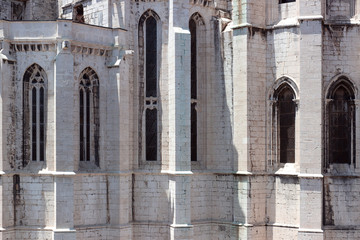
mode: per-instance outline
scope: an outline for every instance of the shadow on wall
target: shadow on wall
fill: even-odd
[[[214,87],[210,88],[208,99],[209,104],[207,121],[212,124],[208,124],[210,135],[208,138],[208,154],[215,156],[211,163],[206,167],[209,169],[213,168],[228,171],[238,171],[235,166],[240,157],[234,143],[234,132],[233,125],[235,121],[233,111],[233,63],[232,59],[226,56],[231,56],[233,51],[232,31],[223,31],[227,28],[222,27],[223,23],[221,19],[214,19],[213,21],[216,76],[214,79]],[[247,215],[246,211],[250,189],[249,176],[231,175],[224,175],[218,174],[215,179],[215,188],[211,191],[216,192],[216,195],[212,194],[212,201],[214,206],[212,209],[212,218],[218,221],[231,222],[231,224],[219,224],[213,228],[213,235],[210,239],[221,239],[226,240],[246,238],[246,228],[242,227],[247,223]],[[210,159],[208,155],[206,159]]]
[[[326,19],[331,21],[335,21],[350,22],[350,19],[354,17],[356,13],[355,10],[356,0],[327,0],[326,7]]]

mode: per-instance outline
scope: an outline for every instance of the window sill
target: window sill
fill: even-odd
[[[293,163],[287,163],[285,164],[279,164],[279,171],[278,169],[275,173],[275,175],[280,175],[297,176],[299,173],[297,164]]]

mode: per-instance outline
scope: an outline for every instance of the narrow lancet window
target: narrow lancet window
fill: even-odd
[[[189,28],[191,36],[191,161],[197,161],[197,34],[196,23],[194,19],[191,19],[189,23]]]
[[[279,124],[278,126],[280,138],[280,163],[295,163],[295,118],[296,106],[294,101],[295,97],[291,88],[285,85],[280,91],[278,97],[278,108]]]
[[[99,107],[98,109],[99,101],[99,83],[97,75],[91,68],[86,68],[82,73],[80,78],[79,91],[79,131],[80,139],[79,153],[80,161],[84,161],[88,162],[92,161],[99,165]]]
[[[24,75],[24,85],[23,89],[24,93],[23,95],[24,105],[24,128],[23,126],[24,134],[24,165],[26,165],[29,160],[34,161],[45,161],[45,136],[46,132],[45,130],[46,124],[45,120],[46,118],[45,114],[46,104],[46,90],[45,71],[39,66],[35,64],[28,68]]]
[[[156,20],[154,17],[150,16],[146,21],[146,97],[157,97],[157,35],[157,29]]]
[[[353,94],[350,88],[344,84],[339,84],[332,93],[331,99],[328,106],[329,116],[329,132],[328,130],[329,138],[329,159],[331,164],[335,163],[342,164],[351,164],[352,154],[352,150],[354,147],[353,141],[355,141],[354,134],[354,125],[353,127],[355,117],[354,110],[353,98]]]
[[[146,161],[158,161],[158,117],[159,111],[158,76],[158,24],[159,18],[153,11],[146,11],[141,18],[139,24],[139,41],[140,61],[143,62],[143,73],[141,70],[141,76],[143,77],[144,87],[141,91],[140,96],[141,101],[140,104],[144,106],[142,114],[142,129],[145,131],[139,135],[140,139],[144,138],[140,142],[145,145],[143,153]]]

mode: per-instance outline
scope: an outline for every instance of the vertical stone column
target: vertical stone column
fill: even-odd
[[[182,6],[182,1],[178,0],[169,0],[169,28],[168,55],[169,77],[168,82],[169,96],[169,127],[170,131],[169,136],[169,184],[171,200],[172,223],[170,227],[170,238],[178,240],[183,239],[193,239],[193,230],[191,224],[190,184],[191,184],[190,172],[191,168],[190,151],[190,33],[188,29],[188,16],[187,11]]]
[[[233,81],[234,115],[234,137],[233,141],[234,147],[234,161],[233,168],[238,174],[234,182],[234,189],[235,189],[233,201],[234,201],[233,218],[234,225],[237,225],[239,236],[242,239],[248,239],[248,230],[246,226],[248,221],[248,209],[249,203],[248,199],[249,183],[248,173],[251,171],[249,157],[249,140],[250,138],[248,128],[249,128],[248,119],[248,106],[247,102],[248,96],[248,45],[248,39],[249,29],[246,27],[239,27],[233,29],[233,66],[238,66],[233,68]]]
[[[132,67],[133,51],[125,51],[119,49],[126,49],[125,46],[120,46],[117,41],[113,53],[113,57],[109,71],[109,83],[107,91],[108,102],[107,111],[108,116],[107,119],[107,144],[112,146],[111,150],[107,150],[107,158],[106,169],[117,174],[108,175],[109,199],[109,222],[111,226],[109,229],[109,235],[120,236],[120,239],[132,239],[131,224],[130,226],[131,217],[129,214],[131,207],[131,200],[130,202],[132,177],[130,172],[132,159],[130,152],[131,146],[129,142],[130,134],[132,130],[130,121],[132,109],[130,102],[130,79],[132,79]]]
[[[7,140],[8,132],[11,122],[11,118],[12,114],[10,106],[15,103],[14,92],[16,78],[15,71],[17,62],[13,59],[9,59],[9,43],[4,41],[0,43],[0,49],[3,49],[2,54],[0,57],[0,130],[0,214],[0,239],[13,238],[15,234],[7,230],[15,225],[14,222],[14,192],[13,175],[9,173],[11,170],[10,162],[15,163],[15,157],[11,160],[8,154],[10,142]],[[0,29],[4,29],[5,27],[2,22],[0,25]]]
[[[300,17],[300,31],[301,35],[300,42],[300,109],[299,113],[300,117],[300,172],[299,176],[300,190],[300,226],[298,235],[298,239],[315,239],[313,240],[323,239],[322,222],[322,186],[323,182],[322,175],[322,118],[323,107],[322,89],[322,14],[323,8],[322,1],[318,0],[307,0],[298,2]]]
[[[266,48],[265,11],[266,1],[260,1],[248,0],[244,1],[237,0],[232,1],[233,7],[233,77],[233,102],[234,109],[233,122],[233,131],[234,158],[233,169],[237,175],[235,179],[234,188],[233,220],[235,225],[237,225],[238,232],[240,239],[250,239],[254,238],[257,230],[261,235],[267,230],[263,227],[259,226],[265,217],[265,208],[256,207],[256,203],[262,203],[258,205],[266,206],[266,199],[256,190],[257,184],[261,185],[265,178],[261,176],[252,176],[253,172],[259,172],[264,173],[266,169],[264,161],[265,157],[265,119],[258,117],[264,114],[266,105],[265,101],[266,63]]]
[[[54,198],[55,216],[53,238],[55,240],[65,239],[76,240],[73,217],[74,209],[74,196],[73,192],[74,186],[74,181],[72,176],[74,175],[74,147],[76,143],[73,136],[74,128],[73,120],[74,118],[74,72],[73,74],[74,58],[70,51],[70,47],[67,49],[62,47],[62,40],[57,43],[57,55],[54,64],[54,112],[53,110],[54,130],[53,136],[54,144],[54,157],[48,161],[53,161],[54,171]]]
[[[248,110],[247,100],[248,98],[248,61],[247,63],[248,55],[248,37],[249,31],[247,27],[239,27],[233,29],[233,65],[238,67],[233,67],[234,109],[234,146],[237,153],[237,159],[234,159],[234,170],[238,172],[240,171],[245,172],[251,171],[249,161],[249,151],[248,147],[249,137],[247,116]]]
[[[3,239],[3,233],[5,224],[4,223],[7,218],[5,213],[4,215],[4,211],[3,208],[7,206],[2,205],[4,204],[3,199],[3,174],[4,168],[3,170],[3,165],[5,150],[6,149],[4,145],[3,139],[4,135],[3,130],[3,125],[5,120],[3,117],[3,96],[4,98],[3,89],[3,84],[4,86],[3,77],[3,66],[4,64],[2,59],[0,56],[0,175],[0,226],[0,239]],[[3,42],[0,42],[0,49],[3,49]]]

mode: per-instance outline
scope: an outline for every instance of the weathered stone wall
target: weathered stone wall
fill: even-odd
[[[358,192],[356,188],[359,182],[357,174],[357,169],[349,166],[339,166],[333,165],[325,170],[329,173],[325,175],[324,184],[324,221],[325,235],[326,239],[357,239],[360,232],[352,227],[358,224],[359,218],[359,213],[358,202],[356,196]],[[326,95],[330,84],[342,76],[348,77],[353,84],[356,90],[360,83],[359,79],[360,75],[357,62],[357,53],[360,49],[353,41],[359,36],[359,28],[356,26],[344,26],[340,25],[335,27],[326,24],[324,28],[324,42],[323,46],[324,68],[324,95]],[[359,136],[356,134],[356,145],[359,141]],[[356,165],[358,166],[359,157],[356,157]],[[356,156],[358,156],[358,149],[356,146]],[[359,97],[356,94],[356,99]]]
[[[326,12],[328,21],[329,20],[348,20],[354,17],[355,16],[356,4],[356,0],[341,0],[343,1],[337,0],[329,0],[331,1],[327,1],[327,8]]]
[[[54,0],[43,1],[41,0],[30,0],[24,1],[12,0],[10,1],[1,1],[0,6],[1,10],[0,11],[0,19],[13,20],[54,20],[58,18],[57,7],[58,9],[58,1]]]
[[[59,9],[60,13],[60,17],[64,19],[75,19],[76,11],[74,11],[74,7],[81,3],[83,9],[83,13],[84,23],[88,24],[101,26],[108,27],[112,26],[109,18],[109,14],[111,14],[109,7],[109,0],[102,0],[98,1],[96,0],[76,1],[69,1],[63,1]]]
[[[357,187],[359,183],[359,179],[355,178],[334,176],[335,177],[326,177],[324,183],[324,224],[327,225],[340,227],[345,228],[351,228],[358,225],[360,220],[360,213],[359,202],[357,198],[359,191]]]
[[[230,239],[356,239],[360,233],[353,228],[359,224],[358,189],[358,172],[355,166],[334,166],[323,170],[324,138],[324,96],[329,85],[338,76],[347,76],[358,88],[360,76],[357,61],[360,50],[357,41],[359,29],[355,24],[340,25],[354,16],[353,1],[329,1],[311,0],[280,4],[276,1],[162,1],[98,0],[76,1],[58,1],[27,1],[24,20],[55,20],[57,8],[60,18],[70,19],[47,22],[14,22],[0,21],[3,54],[1,62],[1,119],[2,149],[1,206],[2,239],[120,239]],[[159,16],[158,28],[159,124],[159,146],[160,158],[155,162],[147,162],[143,159],[144,145],[139,134],[144,128],[139,125],[142,84],[140,73],[143,66],[138,31],[140,16],[150,8]],[[45,163],[30,162],[25,168],[23,164],[23,142],[22,80],[25,70],[33,63],[40,65],[46,73],[48,83],[47,156]],[[92,67],[99,78],[100,94],[100,165],[79,163],[79,75],[86,67]],[[273,121],[272,95],[276,85],[285,79],[291,83],[296,92],[297,104],[295,135],[295,163],[280,164]],[[198,163],[189,163],[189,104],[190,54],[188,21],[194,13],[198,14],[201,32],[198,36],[199,126]],[[85,24],[73,23],[73,7],[83,3]],[[11,18],[11,6],[4,0],[0,8],[0,18]],[[124,27],[127,31],[102,27]],[[321,213],[324,212],[324,227]]]

